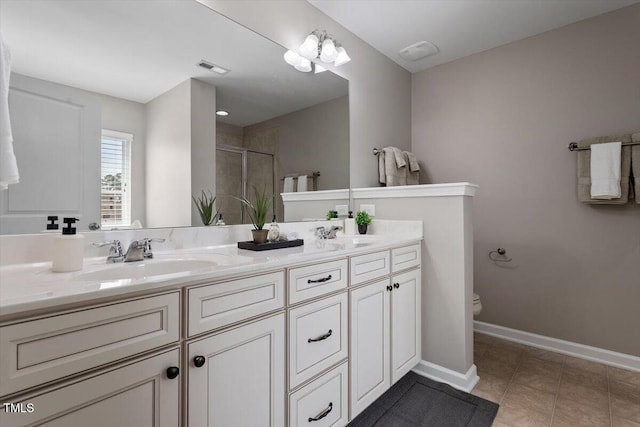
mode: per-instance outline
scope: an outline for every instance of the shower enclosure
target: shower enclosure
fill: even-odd
[[[216,148],[216,205],[223,217],[226,224],[236,224],[251,223],[243,205],[235,197],[247,197],[253,202],[254,187],[260,192],[264,191],[272,196],[272,206],[267,217],[267,222],[270,222],[274,211],[274,205],[278,206],[276,189],[277,189],[275,156],[273,154],[235,146],[219,145]]]

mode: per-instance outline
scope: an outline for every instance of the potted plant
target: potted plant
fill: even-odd
[[[371,218],[369,215],[366,211],[358,211],[356,214],[355,221],[358,226],[358,230],[359,234],[366,234],[368,225],[371,223]]]
[[[326,215],[326,220],[337,219],[338,217],[338,212],[335,210],[329,210]]]
[[[217,210],[214,214],[214,205],[217,197],[213,197],[210,190],[208,196],[203,189],[200,196],[197,199],[194,195],[192,198],[201,218],[203,225],[207,226],[211,225],[218,214]]]
[[[254,195],[255,201],[252,203],[248,198],[244,197],[238,198],[245,207],[248,215],[254,227],[252,231],[253,238],[253,242],[258,244],[267,242],[268,229],[264,229],[267,216],[267,213],[271,205],[271,196],[266,193],[266,185],[262,192],[259,192],[254,185]]]

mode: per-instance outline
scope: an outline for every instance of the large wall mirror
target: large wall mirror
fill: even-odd
[[[236,197],[253,192],[253,188],[273,194],[273,213],[283,219],[281,192],[307,188],[307,191],[349,188],[349,118],[348,81],[330,72],[302,73],[283,62],[284,48],[193,0],[114,1],[110,0],[0,0],[0,30],[13,55],[9,101],[14,143],[21,181],[0,193],[0,230],[2,234],[35,233],[45,229],[47,215],[80,217],[80,229],[86,230],[90,223],[100,223],[104,229],[140,226],[145,228],[203,225],[191,197],[212,194],[227,224],[247,222]]]

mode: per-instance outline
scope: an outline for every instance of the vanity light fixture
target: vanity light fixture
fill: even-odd
[[[224,117],[224,116],[228,116],[230,114],[226,111],[222,110],[218,110],[217,112],[216,110],[216,115]]]
[[[297,52],[289,50],[284,54],[284,60],[290,65],[303,72],[309,72],[313,69],[316,74],[327,70],[317,62],[332,64],[337,67],[346,63],[351,60],[346,51],[337,41],[333,36],[327,34],[325,30],[315,30],[307,36]],[[313,61],[314,66],[310,65]]]

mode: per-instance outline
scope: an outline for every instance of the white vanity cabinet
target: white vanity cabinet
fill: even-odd
[[[187,344],[187,395],[188,401],[187,424],[191,427],[224,426],[279,427],[284,426],[285,414],[285,331],[284,314],[279,314],[220,333]]]
[[[1,427],[44,425],[51,427],[181,427],[248,426],[253,427],[344,426],[420,361],[420,244],[413,244],[304,263],[293,262],[259,273],[240,272],[213,280],[176,285],[146,295],[39,315],[6,322],[0,325],[0,400],[21,413],[0,410]]]
[[[393,384],[413,368],[421,360],[421,274],[418,268],[377,280],[350,291],[350,359],[351,363],[350,386],[351,420],[381,395]],[[385,259],[382,253],[368,255],[370,259]],[[407,251],[399,251],[403,258]],[[408,263],[410,267],[415,267],[416,263]],[[419,245],[417,249],[419,258]]]
[[[35,425],[51,427],[130,427],[175,427],[179,425],[180,380],[179,373],[180,360],[178,347],[174,349],[92,375],[88,375],[77,380],[64,382],[56,386],[9,401],[22,412],[0,411],[0,425],[7,427],[31,426]]]

